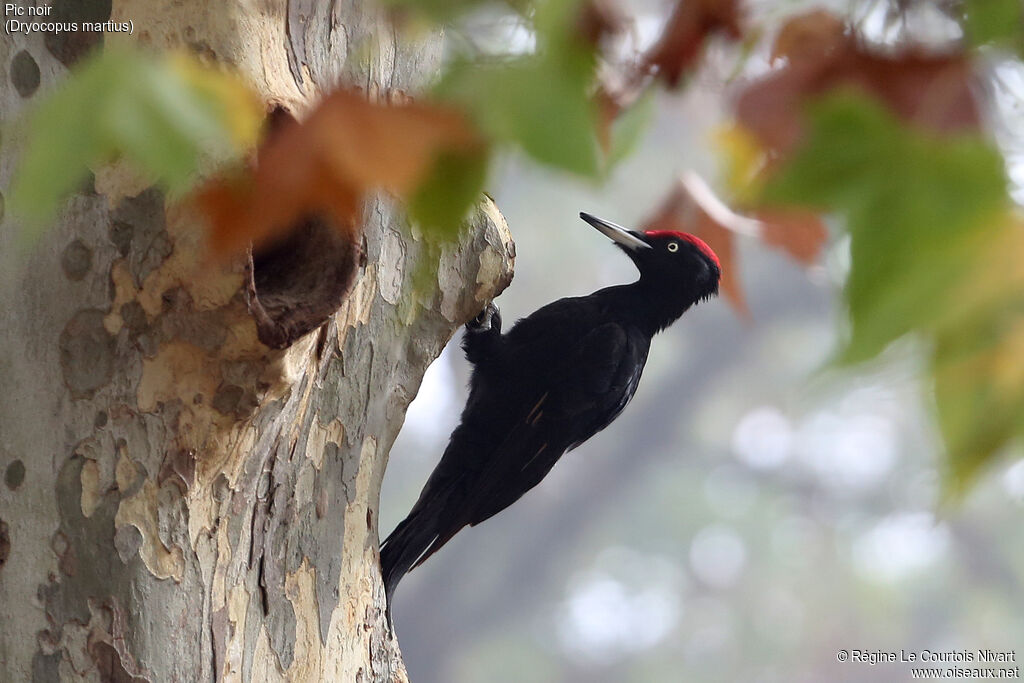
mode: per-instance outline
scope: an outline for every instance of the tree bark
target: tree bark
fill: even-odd
[[[514,253],[504,220],[489,199],[479,206],[460,242],[428,250],[387,197],[366,206],[364,259],[352,290],[326,323],[281,351],[260,343],[253,311],[253,274],[245,262],[210,265],[193,215],[119,165],[95,169],[94,180],[67,203],[58,221],[26,252],[17,248],[20,227],[0,210],[0,383],[6,394],[0,406],[0,680],[158,681],[263,680],[394,681],[406,678],[396,640],[387,631],[378,565],[377,505],[387,455],[426,368],[457,328],[509,283]],[[54,0],[54,12],[78,21],[133,21],[137,40],[160,49],[182,47],[240,70],[267,98],[299,112],[337,82],[360,85],[373,98],[416,89],[438,67],[439,37],[402,38],[379,12],[355,3],[304,0],[226,3],[113,1]],[[67,68],[95,43],[87,35],[35,35],[0,38],[0,62],[7,67],[0,88],[0,109],[7,120],[65,76]],[[329,270],[313,249],[308,263],[292,261],[275,279],[277,287]],[[8,186],[21,140],[12,135],[0,149],[0,192]],[[425,289],[417,272],[437,258],[437,277]],[[290,293],[300,305],[303,287]]]

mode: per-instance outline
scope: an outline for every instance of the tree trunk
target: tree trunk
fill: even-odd
[[[6,394],[0,406],[0,680],[156,681],[263,680],[393,681],[406,679],[397,644],[387,630],[378,564],[377,505],[387,455],[425,370],[459,325],[475,315],[511,278],[513,250],[504,221],[491,202],[481,203],[460,243],[442,246],[433,291],[415,291],[414,276],[436,252],[408,232],[400,212],[384,197],[366,206],[363,262],[351,291],[325,323],[280,351],[261,344],[254,315],[261,297],[298,306],[324,288],[311,275],[329,274],[335,252],[295,238],[303,257],[277,260],[272,292],[260,291],[260,261],[217,266],[206,263],[194,217],[118,166],[96,169],[94,180],[68,203],[57,222],[24,254],[17,247],[19,226],[0,209],[0,383]],[[417,89],[438,65],[439,36],[404,39],[375,11],[356,3],[306,0],[224,3],[113,2],[54,0],[54,12],[74,21],[133,21],[136,39],[162,49],[183,47],[240,70],[271,100],[300,111],[337,82],[360,85],[372,97]],[[0,38],[0,107],[6,119],[52,87],[90,44],[89,34],[35,35]],[[0,191],[8,186],[20,141],[12,136],[0,149]]]

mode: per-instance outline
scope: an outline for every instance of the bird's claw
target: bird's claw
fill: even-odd
[[[498,314],[498,308],[490,301],[479,314],[466,324],[467,330],[477,332],[489,331],[491,329],[494,316]]]

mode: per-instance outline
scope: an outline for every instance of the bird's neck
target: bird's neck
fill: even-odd
[[[681,296],[679,292],[666,291],[663,286],[641,279],[633,283],[611,287],[601,291],[613,304],[614,308],[626,316],[626,319],[650,337],[666,328],[684,314],[694,303],[691,297]]]

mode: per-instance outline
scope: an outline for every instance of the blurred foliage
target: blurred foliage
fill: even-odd
[[[947,488],[958,493],[990,458],[1024,427],[1024,342],[1018,322],[1024,301],[1024,284],[1018,259],[996,259],[997,254],[1021,253],[1021,226],[1011,215],[1002,158],[993,144],[977,135],[941,138],[910,129],[868,98],[845,94],[826,98],[813,109],[811,131],[797,153],[764,190],[766,201],[813,205],[843,214],[850,237],[851,266],[844,291],[852,326],[840,358],[847,363],[872,359],[892,342],[911,331],[923,335],[929,343],[940,424],[949,449]]]
[[[410,199],[408,205],[410,217],[430,234],[444,240],[454,239],[468,209],[477,201],[484,189],[489,156],[485,149],[466,152],[445,151],[436,158],[432,169]]]
[[[595,175],[598,169],[598,148],[594,132],[596,113],[586,91],[590,66],[586,52],[570,50],[546,57],[525,57],[509,63],[483,65],[464,61],[453,66],[438,86],[437,95],[443,100],[457,103],[468,110],[482,130],[502,142],[515,143],[538,161],[584,175]]]
[[[969,40],[975,45],[991,44],[1013,50],[1019,55],[1024,56],[1024,4],[1017,0],[965,0],[964,5],[964,29]]]
[[[517,145],[537,161],[583,175],[594,176],[599,168],[598,147],[596,134],[597,110],[589,92],[594,82],[595,51],[577,34],[575,21],[580,3],[570,0],[554,0],[538,7],[531,24],[536,36],[536,51],[530,54],[486,62],[464,58],[457,59],[444,73],[435,91],[440,100],[457,103],[468,111],[485,134],[496,140]]]
[[[199,205],[206,211],[210,225],[209,243],[217,253],[238,251],[286,232],[313,212],[326,215],[349,243],[360,244],[363,201],[371,194],[381,189],[404,201],[413,198],[413,208],[431,222],[422,225],[436,236],[453,237],[481,182],[486,163],[486,149],[461,112],[448,107],[419,102],[394,103],[370,101],[360,92],[341,88],[322,98],[301,123],[289,115],[279,116],[257,151],[256,160],[233,177],[215,177],[204,184],[197,194]],[[423,186],[434,178],[452,172],[451,185],[433,199],[439,204],[428,213],[416,199]],[[445,226],[437,223],[448,215],[455,218]]]
[[[397,9],[407,10],[423,16],[434,22],[443,23],[452,21],[464,13],[488,4],[502,6],[525,13],[529,11],[534,3],[529,0],[384,0],[384,4]]]
[[[982,138],[972,46],[992,44],[1020,50],[1023,33],[1019,0],[965,0],[956,16],[969,40],[945,53],[876,50],[845,21],[823,9],[783,18],[771,55],[787,62],[750,80],[735,100],[739,126],[721,140],[735,162],[729,182],[748,206],[757,194],[797,210],[778,218],[732,216],[717,227],[723,265],[738,290],[735,236],[755,234],[762,242],[801,247],[796,257],[809,264],[821,250],[820,227],[804,210],[808,205],[841,214],[850,236],[851,265],[844,290],[852,327],[841,356],[846,363],[870,359],[909,332],[927,341],[937,412],[948,450],[948,489],[956,492],[1023,428],[1024,378],[1020,327],[1015,321],[1022,304],[1020,267],[1005,254],[1019,253],[1020,219],[1011,215],[1001,152]],[[395,0],[395,16],[413,11],[447,24],[485,8],[513,19],[528,39],[498,55],[465,46],[453,49],[430,96],[416,102],[367,101],[362,92],[339,90],[326,96],[306,118],[260,144],[255,162],[216,177],[197,194],[212,223],[210,245],[221,250],[239,249],[289,227],[308,213],[326,211],[352,240],[359,240],[361,200],[381,188],[403,200],[428,243],[451,239],[485,184],[492,156],[506,150],[520,150],[537,163],[590,180],[606,179],[646,132],[655,84],[683,85],[701,64],[705,43],[717,36],[733,39],[770,34],[763,26],[743,26],[737,0],[676,2],[666,12],[660,35],[630,60],[617,59],[611,46],[626,33],[617,12],[598,0],[550,0],[535,3],[434,0],[426,4]],[[235,79],[186,57],[157,58],[110,48],[85,63],[26,115],[27,144],[8,199],[8,210],[38,223],[52,216],[60,200],[80,184],[90,167],[121,158],[178,194],[205,172],[254,149],[264,113],[252,91]],[[673,229],[701,232],[700,224],[685,205]],[[860,88],[862,97],[828,95],[834,86]],[[774,155],[767,173],[760,167],[766,147]],[[618,78],[607,79],[598,67],[618,68]],[[745,55],[757,52],[740,40]]]
[[[183,192],[195,179],[203,163],[222,162],[254,145],[263,116],[262,105],[245,84],[232,76],[200,66],[194,59],[178,54],[157,59],[134,51],[108,48],[75,69],[60,87],[27,112],[21,124],[27,126],[27,141],[9,197],[10,209],[37,225],[52,218],[62,199],[80,185],[92,166],[123,158],[173,192]]]
[[[850,325],[839,359],[851,363],[882,357],[824,399],[802,381],[823,356],[835,330],[825,285],[816,290],[769,250],[746,249],[735,230],[727,238],[741,251],[754,324],[744,328],[719,307],[702,306],[655,344],[641,393],[616,425],[559,465],[547,482],[480,533],[463,535],[412,577],[396,617],[415,680],[756,680],[876,680],[880,669],[833,668],[836,648],[970,647],[1021,641],[1024,557],[1018,531],[1024,464],[977,487],[971,502],[935,521],[935,441],[923,425],[911,375],[917,364],[892,343],[910,336],[924,349],[926,387],[946,449],[943,482],[948,494],[958,494],[1024,430],[1024,229],[1006,196],[1005,160],[973,115],[956,135],[924,131],[936,108],[969,109],[975,100],[941,91],[951,80],[929,64],[948,57],[958,86],[977,93],[976,47],[991,46],[1024,55],[1021,0],[968,0],[939,9],[955,11],[968,40],[943,55],[902,59],[900,37],[857,40],[860,27],[821,8],[792,20],[812,3],[745,3],[754,20],[741,27],[735,1],[634,3],[654,25],[670,27],[626,67],[607,48],[613,27],[595,20],[592,1],[387,0],[397,15],[416,12],[449,27],[481,9],[512,18],[523,34],[494,54],[465,41],[451,48],[437,85],[419,110],[392,111],[408,142],[423,139],[415,122],[454,106],[465,118],[448,142],[414,156],[403,140],[395,157],[363,150],[358,184],[344,150],[393,136],[331,137],[337,120],[362,108],[335,105],[317,128],[303,128],[272,154],[324,160],[340,184],[317,187],[346,214],[368,187],[398,188],[425,243],[401,314],[413,316],[417,298],[431,294],[442,249],[487,181],[492,159],[511,149],[535,163],[516,179],[506,172],[494,189],[520,244],[517,284],[501,298],[508,319],[596,277],[606,246],[558,229],[564,218],[590,206],[645,214],[682,164],[700,165],[699,123],[725,109],[722,87],[766,74],[761,57],[778,56],[749,107],[749,119],[795,148],[771,159],[776,176],[764,172],[765,136],[732,126],[721,138],[732,194],[747,208],[759,199],[832,211],[849,243],[849,270],[841,266],[844,241],[828,250],[815,282],[841,282]],[[122,158],[178,193],[213,166],[253,150],[265,111],[248,87],[187,57],[157,58],[110,49],[82,65],[24,116],[27,141],[5,216],[45,221],[96,165]],[[571,601],[609,576],[628,588],[631,582],[602,564],[610,538],[630,545],[639,565],[650,570],[667,558],[678,571],[683,617],[647,649],[614,651],[605,636],[574,652],[563,642]],[[407,453],[394,450],[388,478],[403,478],[405,501],[384,501],[382,531],[408,510],[448,432],[431,441],[413,433]],[[742,556],[731,585],[699,567],[698,538],[711,527],[713,539],[738,541]],[[742,29],[741,58],[726,77],[702,56],[711,34],[735,37]],[[594,101],[605,89],[598,66],[623,67],[630,97],[615,98],[611,116]],[[872,545],[891,522],[920,514],[927,518],[923,529]],[[775,416],[774,432],[760,424],[744,447],[741,425],[766,405]],[[926,3],[859,3],[877,20]],[[605,617],[605,626],[620,626],[640,612],[627,600]],[[272,207],[304,212],[302,194],[286,188]],[[693,99],[662,97],[654,86],[668,83],[701,91]],[[825,84],[861,87],[861,96],[825,94]],[[657,572],[639,573],[636,591],[658,585]],[[241,230],[258,224],[229,209]],[[726,270],[738,279],[739,263],[722,257]],[[754,446],[778,460],[743,455]],[[416,676],[416,666],[434,666],[435,676]],[[326,176],[308,162],[306,178]],[[607,184],[563,182],[574,176]],[[622,637],[638,643],[642,628]],[[457,418],[456,400],[444,417]]]
[[[610,133],[610,141],[605,170],[610,171],[617,164],[633,153],[643,137],[653,116],[655,104],[655,95],[653,90],[648,90],[639,97],[636,102],[615,119],[612,125]]]

